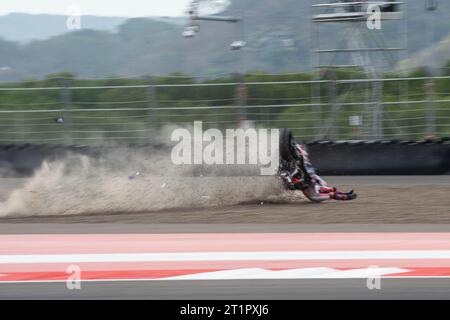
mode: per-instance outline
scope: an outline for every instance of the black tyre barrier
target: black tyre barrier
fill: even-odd
[[[319,174],[326,175],[411,175],[444,174],[450,173],[450,138],[446,138],[438,140],[408,141],[394,140],[372,141],[344,141],[340,142],[324,141],[315,141],[307,144],[311,159]],[[61,159],[70,154],[76,154],[89,155],[95,157],[115,149],[115,147],[92,147],[81,145],[67,146],[57,145],[26,144],[22,145],[0,145],[0,176],[28,176],[41,166],[44,160],[54,160]],[[247,166],[233,167],[233,170],[218,167],[214,168],[203,167],[199,166],[195,171],[201,174],[227,175],[231,170],[233,175],[258,175],[258,170],[253,166]],[[129,145],[128,148],[142,150],[150,154],[156,150],[167,149],[165,146],[147,144],[149,145]]]
[[[327,175],[412,175],[443,174],[450,173],[450,144],[446,143],[449,139],[442,139],[434,141],[430,140],[418,141],[397,141],[393,140],[385,141],[363,141],[341,142],[320,141],[309,143],[308,147],[310,154],[312,163],[316,166],[320,174]]]
[[[0,175],[4,177],[13,176],[27,176],[32,175],[34,171],[40,167],[44,161],[54,161],[65,158],[69,155],[87,155],[95,158],[100,156],[100,155],[111,151],[115,148],[109,147],[94,147],[83,145],[73,145],[69,146],[59,145],[35,144],[25,144],[21,145],[0,145]],[[153,150],[160,147],[159,146],[151,145],[129,145],[128,148],[143,149],[147,148]]]
[[[50,161],[65,157],[67,155],[72,152],[78,154],[89,153],[89,148],[84,146],[67,146],[55,145],[26,144],[22,145],[0,145],[0,173],[4,176],[26,176],[32,174],[35,170],[41,166],[44,160],[48,160]]]

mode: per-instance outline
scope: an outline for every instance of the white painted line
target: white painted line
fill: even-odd
[[[323,274],[317,277],[313,277],[316,279],[337,279],[341,278],[345,279],[364,278],[364,279],[378,277],[382,277],[383,275],[398,274],[408,272],[411,270],[406,269],[391,267],[386,267],[384,268],[367,268],[344,270],[337,270],[333,273]]]
[[[278,261],[283,260],[351,260],[374,259],[450,259],[450,250],[417,250],[397,251],[393,250],[391,251],[288,251],[284,252],[280,251],[272,252],[214,252],[174,253],[129,253],[107,254],[60,254],[38,255],[0,255],[0,264],[24,264],[47,263],[74,263],[105,262],[150,262],[163,261],[168,262],[175,261],[261,261],[274,260]]]
[[[410,270],[398,268],[366,268],[346,270],[340,270],[329,268],[309,268],[293,269],[277,271],[254,268],[248,268],[246,269],[224,270],[225,271],[209,272],[192,274],[180,276],[169,277],[160,279],[161,280],[241,280],[264,279],[362,279],[366,279],[370,277],[380,277],[385,275],[409,272]]]
[[[160,280],[223,280],[244,279],[248,279],[252,276],[259,275],[264,276],[267,272],[267,270],[259,268],[245,268],[241,269],[237,269],[207,272],[192,274],[183,275],[163,278]]]

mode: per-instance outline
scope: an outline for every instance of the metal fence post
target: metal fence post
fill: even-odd
[[[60,85],[61,89],[60,94],[63,107],[63,119],[62,117],[64,132],[64,145],[72,145],[73,143],[72,120],[71,103],[70,80],[66,79],[60,79]]]
[[[331,126],[331,131],[330,135],[332,139],[333,140],[337,140],[337,138],[338,132],[335,124],[338,116],[337,94],[337,83],[335,78],[328,83],[329,89],[329,102],[331,105],[331,111],[332,109],[331,115],[332,119]]]
[[[435,135],[436,131],[436,121],[434,103],[434,82],[432,78],[430,78],[425,82],[426,98],[427,103],[426,120],[426,125],[427,135],[431,137]]]
[[[383,92],[383,81],[373,81],[373,97],[372,104],[373,102],[372,119],[372,135],[374,139],[382,139],[384,134],[383,131],[383,106],[382,102]]]
[[[17,143],[19,142],[21,143],[25,143],[25,130],[28,129],[25,124],[24,118],[24,114],[22,113],[18,113],[14,118],[14,131],[16,132],[15,137],[15,141],[13,142]]]
[[[247,120],[246,117],[246,107],[247,103],[248,91],[244,78],[245,76],[242,74],[236,74],[237,84],[238,82],[237,91],[237,102],[239,118],[239,123],[242,124],[242,122]]]
[[[145,80],[148,85],[147,89],[148,111],[148,129],[149,141],[155,141],[155,137],[157,134],[157,114],[156,110],[158,107],[157,93],[157,89],[155,85],[154,78],[151,76],[145,76]]]

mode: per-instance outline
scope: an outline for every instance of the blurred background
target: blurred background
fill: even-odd
[[[65,3],[26,6],[26,0],[0,8],[0,29],[0,144],[37,143],[70,144],[144,143],[157,140],[161,129],[168,125],[189,125],[195,120],[203,120],[203,128],[266,127],[290,127],[296,136],[306,141],[325,140],[415,140],[450,137],[450,2],[433,0],[386,1],[292,0],[205,0],[193,1],[175,0],[162,3],[134,0],[124,5],[96,6],[85,1]]]

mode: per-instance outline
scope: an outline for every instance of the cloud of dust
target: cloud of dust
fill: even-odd
[[[56,215],[102,214],[153,211],[174,208],[196,208],[237,204],[245,202],[260,201],[283,192],[277,180],[273,177],[251,176],[238,176],[231,174],[227,176],[217,176],[211,168],[207,168],[207,176],[201,175],[203,169],[196,166],[176,166],[171,163],[169,153],[127,148],[116,148],[97,157],[74,155],[52,162],[44,162],[42,166],[23,187],[12,192],[6,202],[0,204],[0,217],[10,217]],[[235,170],[233,165],[226,170]]]

